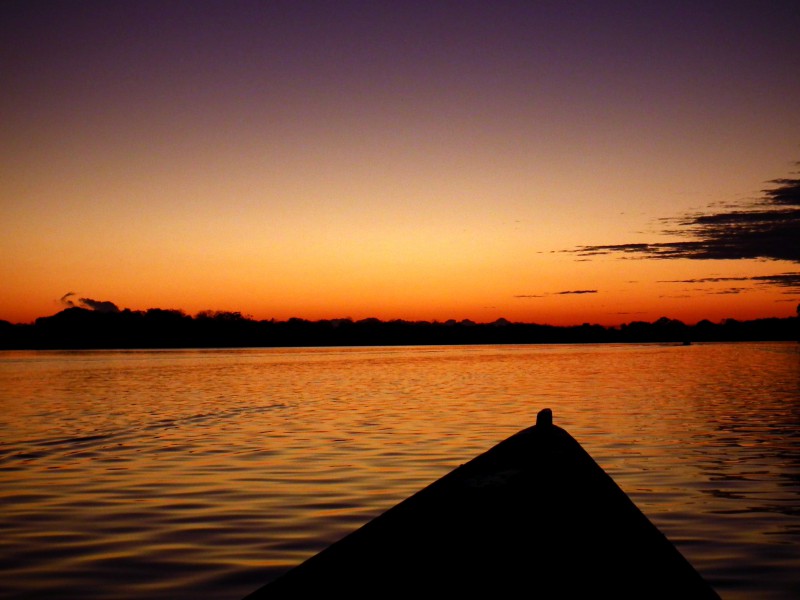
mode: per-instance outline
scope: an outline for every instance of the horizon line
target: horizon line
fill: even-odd
[[[702,318],[690,323],[664,315],[650,321],[638,319],[620,322],[614,325],[604,325],[587,321],[563,325],[556,325],[545,322],[525,321],[513,321],[501,316],[492,321],[477,321],[467,318],[460,319],[450,318],[444,320],[434,319],[408,319],[399,317],[384,319],[375,316],[355,319],[349,316],[312,319],[296,316],[283,319],[271,318],[256,318],[252,315],[241,311],[206,309],[190,314],[183,309],[151,307],[146,309],[117,308],[112,302],[101,308],[82,306],[67,306],[51,315],[44,315],[27,322],[16,322],[0,319],[0,323],[5,323],[15,326],[35,325],[41,319],[49,319],[70,310],[109,315],[129,313],[147,314],[152,311],[175,314],[194,320],[206,318],[231,318],[258,323],[268,322],[277,323],[286,323],[295,320],[312,323],[333,322],[343,322],[360,323],[372,321],[383,323],[392,323],[456,325],[463,324],[471,326],[490,325],[532,325],[545,327],[564,328],[590,326],[613,328],[634,323],[645,323],[654,324],[661,321],[680,323],[691,327],[703,322],[722,324],[729,321],[747,322],[772,319],[800,319],[800,304],[797,306],[797,316],[766,316],[747,319],[739,319],[732,317],[724,317],[716,321],[706,318]]]

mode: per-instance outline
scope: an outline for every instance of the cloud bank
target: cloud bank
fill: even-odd
[[[76,292],[68,292],[59,299],[61,304],[70,307],[77,307],[104,313],[115,313],[121,311],[116,304],[110,301],[95,300],[90,298],[79,298],[77,302],[73,301],[71,297],[76,296]]]
[[[800,263],[800,179],[783,178],[770,181],[778,187],[762,190],[762,197],[748,206],[707,214],[692,214],[661,221],[672,225],[660,233],[683,238],[672,242],[619,244],[584,246],[568,251],[582,257],[622,253],[650,259],[693,259],[697,260],[742,259],[759,259],[787,261]]]

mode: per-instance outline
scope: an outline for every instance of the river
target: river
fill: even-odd
[[[534,422],[538,409],[551,407],[556,423],[570,432],[726,600],[800,598],[800,346],[795,342],[675,345],[546,345],[186,350],[0,352],[0,598],[238,599],[472,457]]]

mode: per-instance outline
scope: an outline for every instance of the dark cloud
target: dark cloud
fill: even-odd
[[[800,179],[796,179],[780,178],[769,182],[778,186],[769,189],[761,190],[765,196],[772,204],[790,206],[800,206]]]
[[[77,303],[70,298],[77,295],[75,292],[68,292],[59,299],[61,304],[70,307],[79,307],[99,312],[112,313],[120,312],[120,310],[116,304],[110,301],[101,301],[88,298],[79,298]]]
[[[729,282],[730,281],[748,281],[754,278],[751,277],[708,277],[704,278],[699,278],[676,280],[664,280],[656,282],[658,283],[687,283],[691,284],[706,283]]]
[[[762,197],[748,205],[707,214],[692,214],[670,219],[662,219],[663,223],[670,225],[660,233],[688,239],[656,243],[638,243],[586,246],[567,251],[582,257],[615,254],[634,255],[639,258],[715,260],[720,259],[759,259],[791,261],[800,263],[800,179],[785,178],[770,181],[778,187],[762,190]]]
[[[88,298],[80,298],[79,301],[82,307],[99,312],[110,313],[115,313],[120,311],[117,305],[109,301],[100,301]]]
[[[711,294],[718,295],[735,295],[747,292],[752,290],[745,288],[741,288],[734,287],[716,291],[710,292]]]
[[[752,280],[766,284],[775,285],[792,289],[800,293],[800,272],[773,275],[752,277]]]
[[[784,287],[788,289],[790,293],[800,292],[800,272],[791,272],[771,275],[724,277],[714,277],[659,281],[658,283],[670,283],[697,284],[727,282],[753,282],[760,284]],[[734,290],[744,291],[747,288],[730,288]]]
[[[598,293],[598,290],[572,290],[568,291],[562,291],[545,294],[525,294],[515,295],[514,298],[520,299],[541,298],[546,297],[550,295],[585,294],[593,294]]]
[[[68,292],[60,298],[60,302],[64,305],[72,307],[76,305],[75,304],[70,298],[72,296],[76,296],[75,292]]]

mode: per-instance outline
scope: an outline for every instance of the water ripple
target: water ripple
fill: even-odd
[[[237,599],[490,446],[531,423],[539,408],[552,406],[558,423],[569,430],[726,598],[796,598],[800,589],[796,548],[800,538],[800,351],[790,343],[680,346],[552,346],[51,353],[0,353],[0,566],[0,597],[163,598]]]

